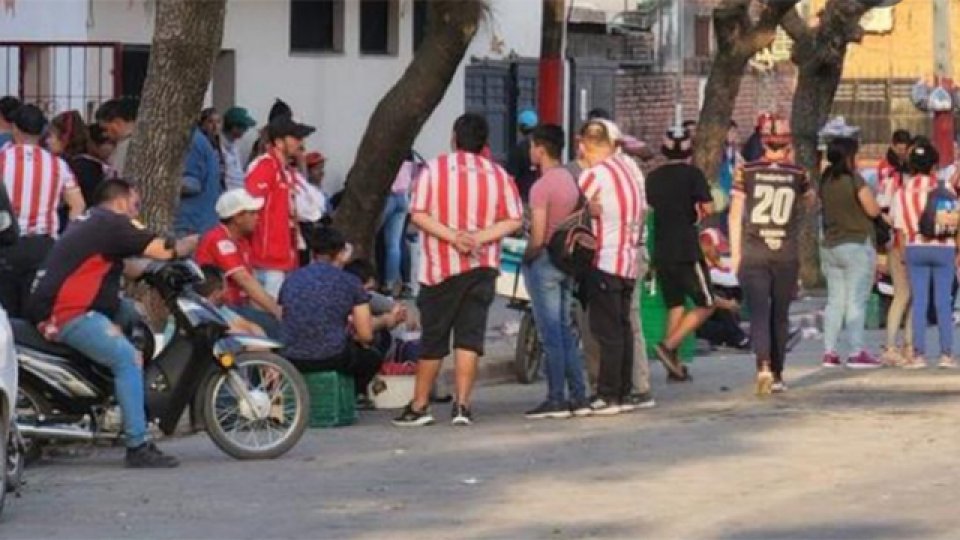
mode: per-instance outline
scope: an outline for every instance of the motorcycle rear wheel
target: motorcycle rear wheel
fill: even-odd
[[[299,441],[308,425],[309,415],[309,393],[303,377],[291,363],[278,355],[266,352],[248,352],[237,355],[234,369],[226,372],[218,371],[202,386],[203,419],[206,430],[213,441],[223,452],[237,459],[271,459],[283,455]],[[246,393],[255,403],[250,403],[232,386],[230,373],[236,374],[234,381],[245,385]]]

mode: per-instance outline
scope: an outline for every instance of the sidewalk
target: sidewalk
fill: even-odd
[[[517,334],[521,313],[507,307],[505,299],[498,297],[491,308],[487,328],[486,355],[481,361],[478,370],[478,384],[485,385],[515,382],[514,363]],[[825,304],[825,299],[820,291],[815,291],[791,304],[791,325],[818,329],[817,332],[806,332],[814,339],[819,339],[819,332],[822,328],[822,319],[819,315],[822,311]],[[447,384],[452,383],[453,369],[453,361],[445,361],[442,373],[443,380]],[[702,357],[705,359],[723,357],[723,352]]]

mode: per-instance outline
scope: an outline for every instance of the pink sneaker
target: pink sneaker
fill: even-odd
[[[846,366],[851,369],[876,369],[882,367],[883,364],[866,351],[862,351],[857,355],[847,359]]]
[[[837,368],[842,367],[842,363],[839,357],[836,353],[832,352],[827,352],[823,357],[822,366],[828,368]]]

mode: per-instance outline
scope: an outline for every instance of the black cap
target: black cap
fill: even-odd
[[[317,130],[312,126],[298,123],[286,116],[277,117],[267,125],[267,133],[269,140],[273,141],[279,138],[290,136],[299,139],[304,139]]]
[[[48,122],[43,112],[37,107],[31,104],[25,104],[18,108],[14,117],[13,122],[17,129],[26,134],[37,136],[41,135]]]

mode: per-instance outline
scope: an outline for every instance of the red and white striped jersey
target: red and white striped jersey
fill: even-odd
[[[480,155],[459,151],[430,160],[420,171],[413,185],[410,213],[427,213],[444,225],[456,231],[473,232],[483,230],[503,220],[522,218],[522,204],[516,187],[511,177],[498,165]],[[500,269],[500,241],[479,246],[472,254],[462,255],[448,241],[420,232],[421,254],[418,275],[419,282],[429,286],[438,284],[447,279],[477,268]]]
[[[643,174],[631,158],[623,154],[615,154],[599,164],[583,172],[578,181],[587,200],[592,200],[596,195],[602,208],[601,216],[593,218],[593,227],[597,240],[597,250],[595,265],[601,271],[628,279],[638,278],[637,252],[643,225],[643,218],[647,205]]]
[[[0,154],[0,173],[18,220],[21,236],[42,235],[57,236],[59,228],[58,208],[64,191],[72,189],[79,189],[67,162],[38,146],[17,144],[6,147]]]
[[[919,223],[929,195],[938,185],[938,178],[933,175],[915,175],[905,177],[902,188],[895,193],[891,212],[894,222],[894,227],[905,235],[906,245],[940,245],[952,247],[956,244],[953,237],[940,240],[926,238],[919,233]],[[947,182],[945,186],[949,191],[954,191],[953,187]]]

